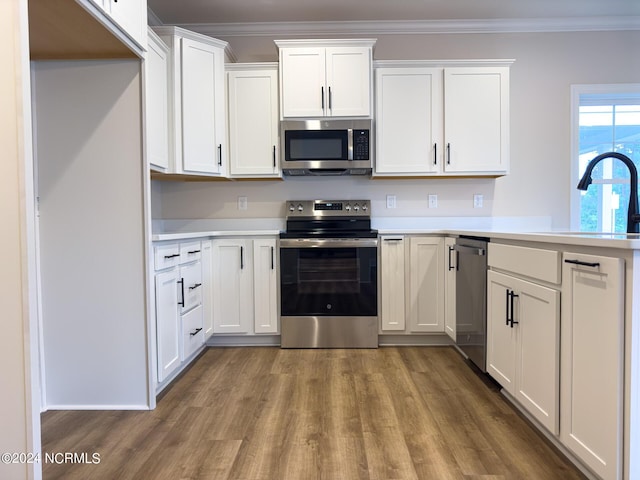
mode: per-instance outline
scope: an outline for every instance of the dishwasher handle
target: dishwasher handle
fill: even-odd
[[[456,244],[453,249],[457,252],[469,255],[482,256],[486,256],[486,249],[484,248],[461,245]]]

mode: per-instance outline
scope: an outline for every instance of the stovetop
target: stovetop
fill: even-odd
[[[317,200],[307,200],[303,201],[291,201],[287,202],[286,232],[281,233],[280,238],[376,238],[378,231],[371,229],[370,204],[369,200],[339,200],[335,201]]]

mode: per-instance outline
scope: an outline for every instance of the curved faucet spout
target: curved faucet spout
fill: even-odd
[[[599,155],[591,160],[587,166],[585,172],[577,185],[577,189],[586,191],[588,187],[592,182],[591,174],[595,166],[602,160],[609,158],[614,158],[622,161],[628,167],[630,174],[630,189],[629,204],[627,218],[627,233],[640,233],[640,218],[638,204],[638,174],[636,166],[628,156],[617,152],[608,152]]]

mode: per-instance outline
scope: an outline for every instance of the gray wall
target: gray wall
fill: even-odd
[[[578,84],[640,83],[640,64],[637,60],[640,32],[579,32],[572,33],[373,35],[367,37],[378,38],[373,57],[377,60],[404,59],[475,59],[512,58],[516,60],[511,69],[511,174],[497,179],[364,180],[360,179],[288,179],[283,182],[177,183],[168,181],[153,187],[153,218],[175,219],[192,218],[273,217],[282,215],[282,200],[294,198],[372,198],[373,214],[379,216],[551,216],[553,228],[568,229],[570,194],[578,180],[570,178],[570,85]],[[239,62],[258,61],[277,61],[277,50],[271,37],[220,37],[229,42]],[[472,196],[476,192],[485,196],[485,206],[481,209],[472,209]],[[385,209],[385,194],[395,194],[398,198],[398,209]],[[237,211],[236,202],[239,195],[248,196],[249,208],[246,212]],[[439,194],[439,208],[427,210],[428,193]]]

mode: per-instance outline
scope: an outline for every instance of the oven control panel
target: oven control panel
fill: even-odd
[[[309,217],[320,216],[324,217],[335,216],[362,216],[366,217],[370,216],[370,201],[366,200],[336,200],[332,201],[318,200],[302,200],[298,201],[293,200],[286,202],[287,217]]]

